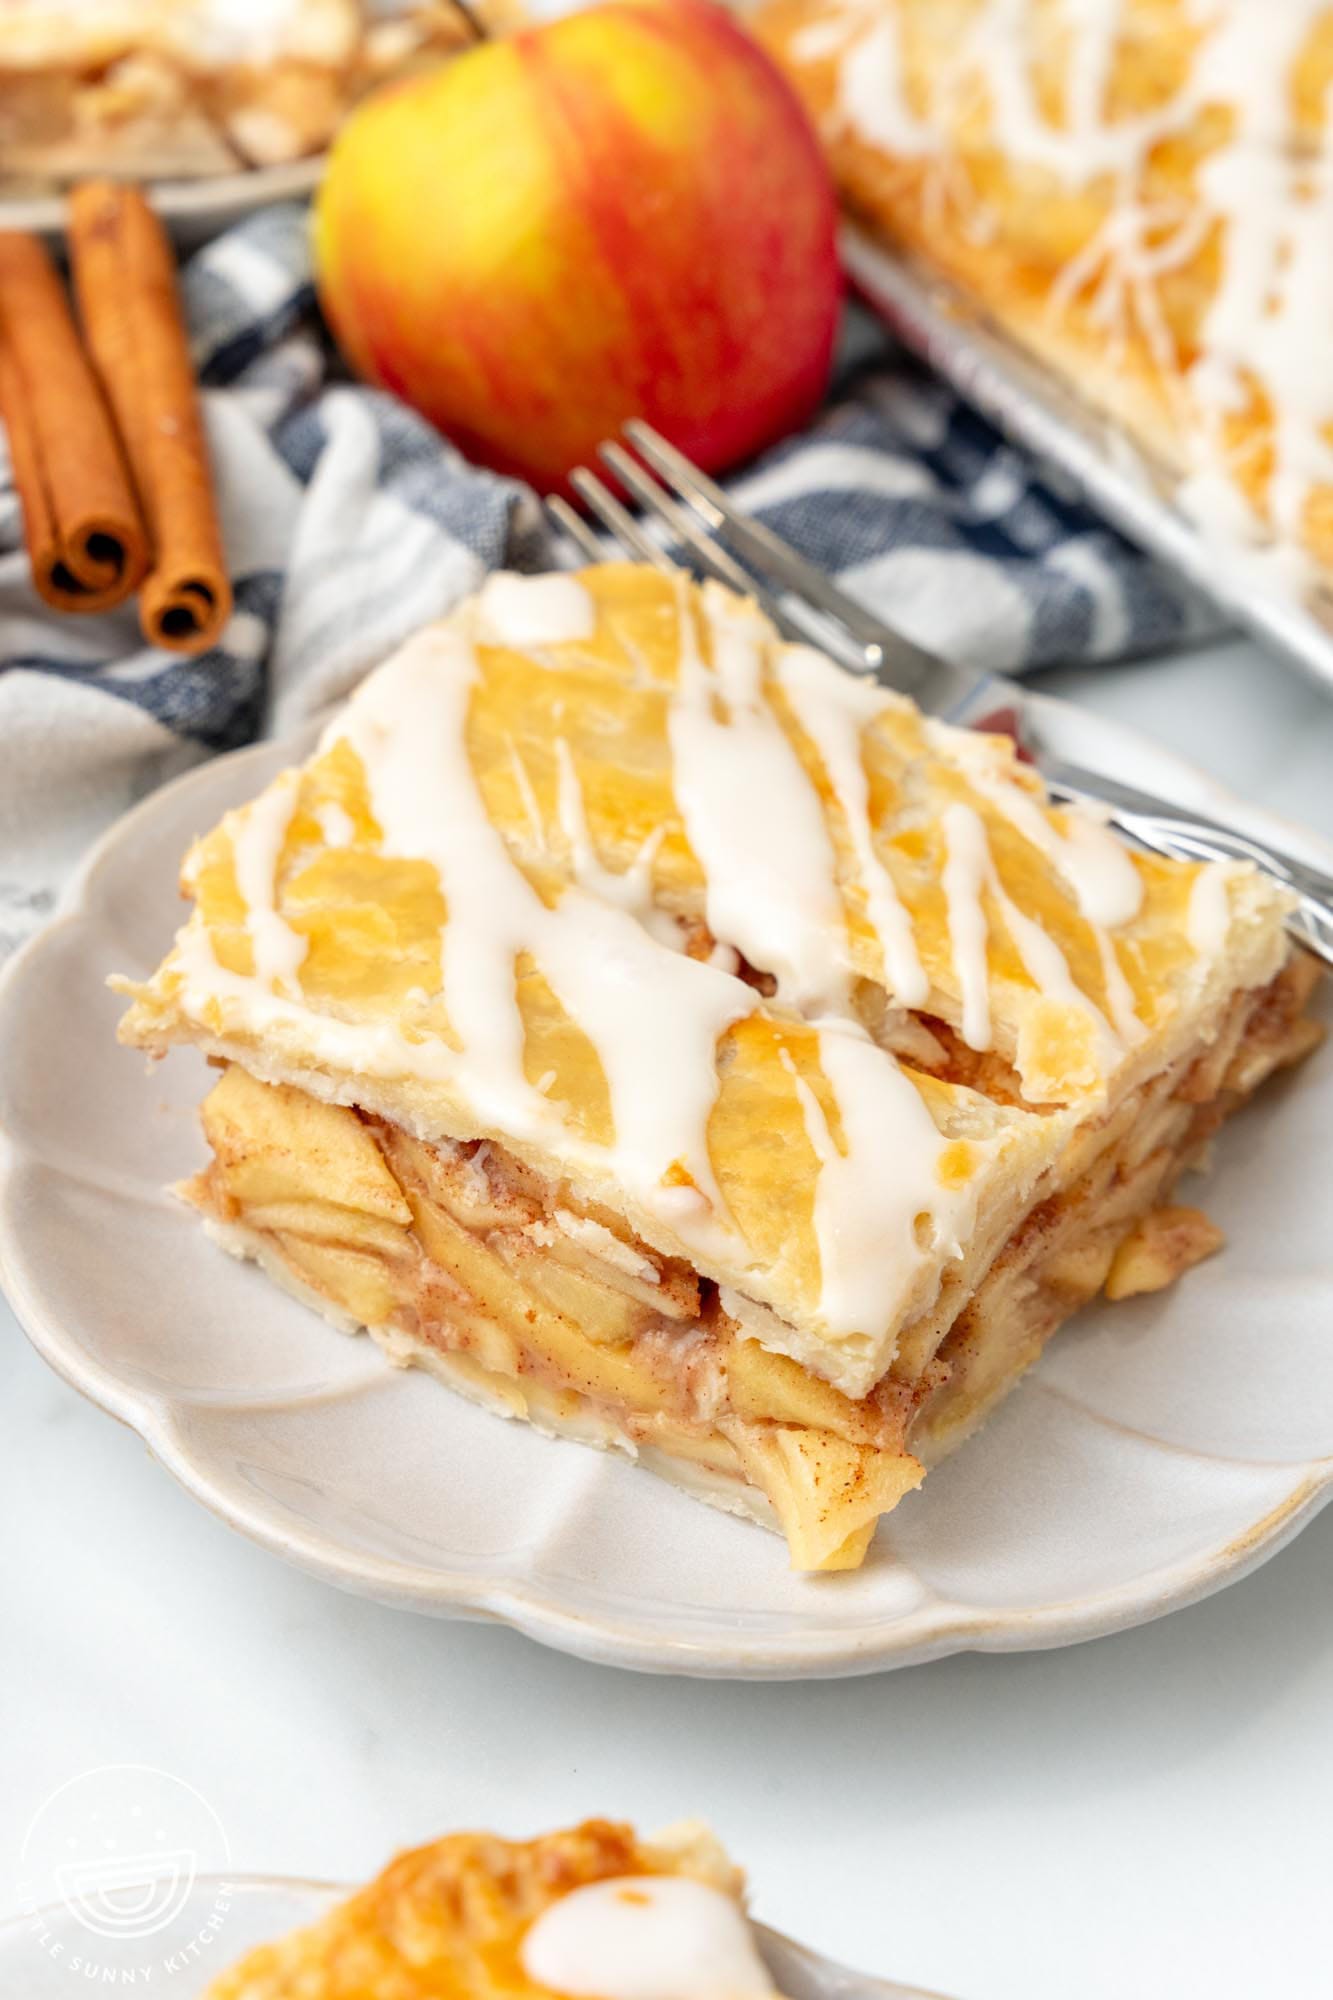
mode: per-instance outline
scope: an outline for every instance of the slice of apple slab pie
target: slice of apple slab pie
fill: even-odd
[[[1284,895],[1247,865],[1187,866],[1129,852],[1092,816],[1052,807],[1008,740],[950,728],[777,635],[749,601],[641,566],[615,564],[557,577],[498,575],[447,620],[420,633],[364,683],[303,767],[286,772],[194,846],[183,869],[193,914],[123,1020],[122,1040],[155,1052],[188,1041],[225,1067],[202,1111],[211,1162],[182,1190],[215,1236],[344,1327],[368,1329],[393,1362],[418,1365],[504,1415],[628,1454],[717,1504],[782,1528],[799,1568],[857,1567],[878,1522],[1012,1385],[1060,1322],[1089,1297],[1161,1286],[1220,1240],[1195,1210],[1168,1207],[1173,1184],[1235,1104],[1319,1037],[1305,1010],[1315,974],[1287,948]]]
[[[628,1824],[591,1820],[522,1842],[478,1831],[452,1834],[395,1857],[373,1881],[345,1898],[314,1923],[253,1950],[209,1986],[201,2000],[554,2000],[555,1995],[639,1996],[668,1993],[683,2000],[782,2000],[760,1953],[760,1939],[745,1912],[743,1876],[704,1824],[684,1821],[643,1839]]]

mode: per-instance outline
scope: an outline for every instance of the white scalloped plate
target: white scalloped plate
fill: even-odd
[[[792,1576],[778,1540],[704,1507],[626,1463],[485,1415],[420,1374],[391,1371],[368,1341],[348,1339],[216,1249],[163,1188],[202,1159],[194,1112],[207,1078],[197,1056],[181,1050],[151,1070],[113,1040],[120,1003],[103,985],[111,969],[147,974],[179,921],[176,864],[189,839],[301,750],[265,745],[209,763],[153,796],[116,826],[91,857],[60,916],[12,964],[0,993],[0,1270],[19,1318],[50,1364],[92,1400],[136,1429],[167,1468],[213,1512],[272,1552],[354,1592],[441,1615],[492,1617],[581,1656],[642,1669],[757,1678],[842,1676],[972,1650],[1029,1649],[1089,1638],[1155,1617],[1237,1578],[1285,1543],[1328,1497],[1333,1471],[1333,1264],[1327,1221],[1328,1134],[1333,1130],[1333,1050],[1275,1086],[1225,1133],[1206,1202],[1232,1241],[1167,1295],[1085,1312],[980,1435],[894,1512],[861,1573],[823,1578]],[[1039,700],[1041,734],[1069,756],[1225,811],[1227,798],[1165,753],[1079,709]],[[1333,866],[1323,842],[1282,829],[1290,843]],[[1252,811],[1236,814],[1260,834],[1275,823]]]
[[[187,1967],[198,1965],[204,1979],[256,1947],[317,1921],[351,1889],[310,1881],[246,1875],[196,1877],[168,1927],[148,1937],[115,1938],[92,1932],[67,1905],[57,1904],[0,1922],[0,1991],[29,2000],[63,2000],[89,1983],[87,1973],[76,1969],[79,1958],[94,1961],[102,1985],[139,1985],[160,1971],[164,1990],[186,2000],[198,1988]],[[763,1960],[789,2000],[940,2000],[944,1998],[846,1969],[758,1923],[754,1927]],[[135,1892],[128,1889],[122,1899],[131,1903]]]

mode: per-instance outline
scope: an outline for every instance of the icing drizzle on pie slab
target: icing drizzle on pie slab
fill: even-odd
[[[833,137],[849,131],[888,157],[925,168],[932,197],[957,208],[959,229],[977,243],[1004,229],[1003,203],[991,207],[984,183],[956,153],[956,136],[1019,175],[1053,180],[1052,215],[1076,212],[1072,197],[1111,191],[1104,211],[1067,256],[1048,293],[1055,319],[1079,302],[1112,346],[1140,337],[1168,403],[1181,413],[1186,464],[1177,497],[1213,533],[1299,581],[1310,572],[1299,548],[1312,504],[1333,476],[1333,90],[1319,52],[1333,16],[1327,0],[1179,0],[1173,18],[1115,0],[1081,0],[1052,10],[1037,0],[979,0],[948,59],[910,64],[913,10],[892,0],[837,0],[793,35],[790,52],[798,65],[836,58]],[[1136,112],[1117,101],[1122,54],[1141,69],[1151,39],[1159,38],[1165,79],[1184,52],[1180,79]],[[1191,185],[1183,194],[1153,177],[1158,148],[1198,154]],[[1259,457],[1267,457],[1258,508],[1243,488]],[[1179,329],[1180,299],[1195,289],[1202,295],[1187,333]],[[1265,435],[1235,423],[1258,401],[1268,417]],[[1055,54],[1063,56],[1059,92],[1038,85]],[[1297,108],[1301,93],[1323,97],[1304,124]],[[1252,548],[1268,534],[1279,546],[1258,556]]]
[[[861,753],[861,734],[867,722],[884,707],[882,695],[845,674],[831,679],[826,658],[806,646],[793,646],[782,650],[777,665],[778,680],[801,726],[818,753],[845,824],[858,867],[869,921],[883,953],[886,985],[898,1001],[909,1008],[925,1005],[931,988],[916,945],[909,916],[897,892],[891,875],[875,847],[869,816],[869,789]]]
[[[566,574],[524,575],[507,571],[495,571],[485,580],[477,600],[478,636],[482,642],[520,650],[590,639],[595,629],[595,608],[589,595],[574,577]]]
[[[1029,788],[1005,776],[999,747],[969,793],[975,754],[895,697],[852,681],[810,648],[784,648],[755,609],[715,587],[664,586],[655,576],[643,586],[677,628],[676,679],[656,679],[654,757],[669,754],[669,813],[612,862],[599,845],[579,767],[598,719],[557,695],[560,736],[526,738],[534,779],[506,729],[495,752],[513,800],[509,833],[492,815],[469,745],[469,726],[496,660],[476,603],[420,634],[367,680],[327,730],[313,772],[336,764],[357,774],[343,805],[302,807],[303,774],[289,772],[223,824],[249,953],[222,952],[200,907],[173,955],[181,1008],[216,1036],[276,1034],[310,1066],[340,1078],[412,1079],[442,1090],[477,1135],[501,1136],[620,1189],[649,1230],[764,1296],[763,1270],[729,1198],[713,1135],[742,1046],[770,1066],[768,1106],[785,1099],[814,1166],[808,1225],[817,1257],[811,1315],[837,1341],[878,1340],[928,1296],[973,1229],[979,1177],[1009,1144],[1005,1117],[984,1100],[963,1148],[943,1129],[944,1111],[971,1093],[918,1076],[872,1037],[856,1008],[849,894],[857,885],[891,1000],[919,1005],[930,998],[916,908],[899,892],[873,804],[867,732],[889,727],[963,793],[943,810],[942,891],[965,1042],[984,1050],[992,1041],[991,925],[1003,931],[1029,985],[1106,1073],[1141,1031],[1111,930],[1074,915],[1094,941],[1107,1011],[1077,984],[1065,953],[1003,877],[986,832],[1015,827],[1067,903],[1118,919],[1137,906],[1138,876],[1102,828],[1047,817]],[[373,905],[384,870],[427,865],[434,886],[422,972],[401,1014],[322,1003],[302,986],[308,943],[283,884],[298,826],[338,838],[324,860],[360,871]],[[605,1131],[580,1124],[545,1057],[529,1076],[519,969],[530,966],[601,1077],[610,1114]],[[710,938],[692,950],[659,878],[668,844],[702,866]],[[545,631],[599,626],[594,571],[588,584],[564,576],[559,601],[537,600]],[[537,646],[539,677],[560,672],[564,645],[576,687],[580,640]],[[771,999],[754,971],[777,979]]]
[[[712,586],[701,594],[712,644],[711,670],[700,656],[690,587],[682,576],[677,587],[680,646],[676,683],[668,717],[673,789],[689,842],[705,870],[708,928],[777,980],[777,999],[800,1010],[842,1002],[850,969],[832,845],[820,806],[763,687],[764,643],[771,629],[753,607]]]

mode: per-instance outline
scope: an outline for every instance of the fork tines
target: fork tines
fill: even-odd
[[[605,480],[585,466],[571,472],[570,486],[620,550],[669,574],[679,566],[675,551],[707,575],[756,600],[787,638],[828,648],[859,673],[876,670],[884,658],[876,623],[806,558],[770,530],[738,511],[719,487],[646,422],[635,419],[623,426],[631,451],[619,440],[600,443],[597,455],[643,514],[637,518]],[[592,561],[604,560],[608,551],[591,523],[562,497],[550,496],[545,503],[553,521]]]

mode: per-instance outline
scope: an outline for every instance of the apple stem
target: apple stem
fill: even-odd
[[[466,23],[475,41],[482,42],[488,39],[488,30],[469,0],[451,0],[451,4]]]

